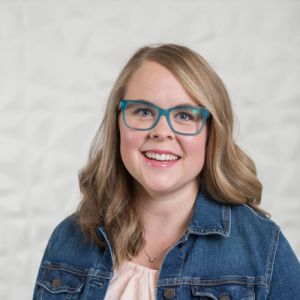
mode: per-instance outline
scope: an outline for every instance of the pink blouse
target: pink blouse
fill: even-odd
[[[150,300],[156,300],[156,288],[159,272],[159,270],[156,270],[145,267],[129,261],[124,261],[117,270],[114,270],[114,275],[111,281],[106,294],[105,300],[137,300],[141,299]]]

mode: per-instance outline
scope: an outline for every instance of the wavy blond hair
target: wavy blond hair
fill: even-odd
[[[105,243],[96,236],[96,226],[101,225],[105,228],[114,251],[116,265],[120,264],[122,260],[131,258],[137,255],[144,246],[143,229],[137,214],[132,204],[133,190],[133,179],[124,166],[120,154],[120,137],[118,125],[118,105],[120,100],[125,94],[127,85],[133,73],[147,61],[157,62],[169,70],[181,83],[190,96],[208,109],[211,114],[208,124],[208,135],[205,162],[200,177],[208,192],[216,201],[237,204],[247,204],[259,212],[268,215],[267,213],[258,207],[261,200],[262,185],[257,178],[255,165],[251,159],[238,147],[233,138],[233,114],[229,97],[223,82],[209,65],[199,54],[184,46],[172,44],[164,44],[156,46],[146,46],[136,51],[123,68],[114,85],[108,99],[105,115],[92,143],[87,164],[79,171],[79,179],[80,189],[83,197],[77,212],[82,229],[87,237],[98,243],[101,247],[105,247]]]

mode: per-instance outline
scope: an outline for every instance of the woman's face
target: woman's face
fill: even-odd
[[[203,167],[205,155],[205,148],[207,133],[206,125],[198,135],[192,136],[179,135],[173,132],[170,128],[165,117],[162,116],[155,128],[149,131],[139,131],[125,127],[121,113],[119,117],[120,141],[120,150],[123,163],[136,182],[150,195],[161,195],[170,193],[185,189],[198,189],[198,176]],[[197,106],[200,105],[190,98],[179,81],[175,78],[173,74],[164,67],[155,62],[145,62],[132,76],[128,84],[124,98],[132,100],[146,100],[164,109],[183,104]],[[145,153],[164,153],[167,151],[179,158],[174,161],[160,161],[153,159],[146,158]]]

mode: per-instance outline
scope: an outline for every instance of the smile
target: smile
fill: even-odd
[[[145,152],[143,153],[147,158],[159,161],[175,161],[179,159],[180,157],[173,154],[164,154],[166,153],[161,154],[153,152]]]

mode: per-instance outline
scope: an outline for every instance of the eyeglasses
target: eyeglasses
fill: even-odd
[[[210,115],[209,111],[205,108],[187,105],[180,105],[167,109],[163,109],[145,100],[132,100],[122,99],[119,104],[119,108],[121,109],[124,123],[128,128],[147,131],[153,129],[159,121],[161,116],[165,116],[171,130],[177,134],[184,135],[196,135],[200,133]]]

